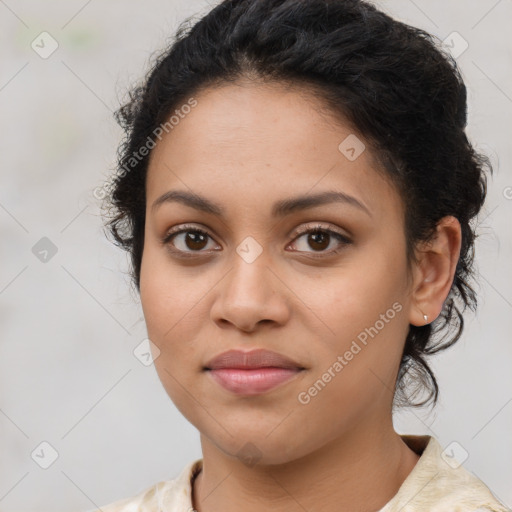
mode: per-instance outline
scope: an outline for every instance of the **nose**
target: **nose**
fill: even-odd
[[[288,290],[275,271],[268,266],[268,260],[261,256],[254,261],[249,263],[235,253],[232,268],[216,287],[217,294],[211,309],[211,318],[221,328],[233,327],[247,333],[256,330],[259,324],[269,324],[284,325],[288,320],[290,313],[286,290]]]

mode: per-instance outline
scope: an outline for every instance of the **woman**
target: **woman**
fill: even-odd
[[[175,480],[162,481],[132,497],[102,507],[103,511],[312,511],[445,511],[506,510],[488,489],[431,436],[399,435],[392,426],[394,408],[437,403],[438,385],[425,357],[455,344],[463,327],[460,307],[477,306],[471,284],[475,232],[469,224],[484,204],[489,159],[475,151],[466,136],[466,89],[456,65],[429,34],[399,22],[360,0],[225,0],[189,29],[184,26],[116,117],[127,132],[108,203],[113,240],[129,251],[158,376],[173,402],[200,433],[203,458],[189,463]]]

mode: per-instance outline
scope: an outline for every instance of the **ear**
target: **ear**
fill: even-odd
[[[414,269],[414,279],[411,291],[411,308],[409,314],[409,322],[413,325],[422,326],[435,320],[440,314],[453,282],[456,267],[460,256],[461,240],[461,228],[458,219],[452,216],[446,216],[439,221],[434,239],[419,246],[416,251],[418,261]],[[428,320],[423,319],[424,314],[428,316]]]

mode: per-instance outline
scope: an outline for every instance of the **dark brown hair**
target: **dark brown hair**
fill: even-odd
[[[432,35],[394,19],[363,0],[225,0],[197,21],[185,20],[167,48],[158,55],[143,81],[131,90],[129,99],[115,114],[126,135],[118,151],[118,168],[105,201],[108,212],[107,226],[116,244],[128,251],[131,257],[133,282],[139,291],[145,220],[145,181],[149,155],[141,156],[140,149],[155,139],[155,134],[182,103],[202,89],[243,78],[298,84],[308,87],[336,114],[350,123],[371,147],[385,174],[397,186],[406,207],[405,230],[409,268],[414,261],[414,249],[418,242],[429,240],[435,232],[437,221],[451,214],[459,220],[462,230],[461,252],[451,289],[441,314],[435,321],[423,326],[410,326],[400,364],[394,396],[394,406],[421,406],[438,399],[438,384],[425,358],[451,346],[461,337],[464,324],[462,313],[467,307],[476,310],[477,300],[472,287],[475,231],[470,223],[483,206],[486,194],[486,170],[493,172],[488,156],[477,153],[466,136],[467,112],[466,88],[455,61]]]

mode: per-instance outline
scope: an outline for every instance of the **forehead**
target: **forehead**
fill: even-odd
[[[337,117],[327,115],[323,104],[305,89],[276,84],[259,84],[241,82],[203,90],[194,96],[195,106],[182,112],[177,123],[158,141],[151,153],[146,183],[148,209],[156,198],[170,189],[187,190],[216,199],[217,203],[226,204],[226,210],[235,210],[236,202],[243,202],[246,207],[256,207],[295,195],[335,190],[357,197],[379,217],[388,213],[401,214],[402,202],[395,188],[375,169],[375,162],[362,136],[355,134],[353,129]]]

